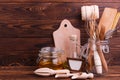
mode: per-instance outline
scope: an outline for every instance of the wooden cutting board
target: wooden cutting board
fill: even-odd
[[[72,26],[72,25],[69,20],[65,19],[61,22],[61,23],[59,28],[55,31],[53,32],[53,36],[56,49],[57,48],[63,49],[65,54],[64,56],[66,57],[70,57],[71,53],[72,53],[71,50],[71,41],[69,37],[72,35],[77,35],[78,41],[78,45],[80,45],[80,30]],[[80,52],[80,48],[79,47],[78,52]]]
[[[99,32],[103,29],[105,29],[104,35],[108,30],[110,30],[114,21],[115,17],[117,13],[117,9],[111,8],[105,8],[102,15],[98,26],[99,30]],[[101,28],[104,27],[106,28]]]

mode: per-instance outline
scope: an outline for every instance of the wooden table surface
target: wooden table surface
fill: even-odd
[[[70,80],[70,78],[59,79],[55,79],[52,75],[52,77],[41,77],[34,74],[33,71],[37,68],[34,66],[0,66],[0,80]],[[120,80],[120,66],[110,66],[109,69],[109,73],[103,76],[96,77],[92,80]]]

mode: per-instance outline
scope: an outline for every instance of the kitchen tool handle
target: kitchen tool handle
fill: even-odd
[[[97,46],[98,50],[98,53],[101,59],[102,64],[104,69],[105,69],[106,72],[108,72],[108,66],[104,56],[102,51],[100,47],[100,45]]]
[[[96,70],[98,74],[102,74],[102,66],[101,59],[99,55],[96,47],[97,47],[96,44],[93,44],[92,49],[93,47],[94,55],[94,61]]]
[[[71,72],[67,69],[62,69],[64,70],[55,70],[53,71],[57,74],[69,74]]]

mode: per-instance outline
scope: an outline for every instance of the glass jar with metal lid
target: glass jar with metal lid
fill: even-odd
[[[53,69],[62,69],[64,66],[65,61],[64,52],[63,50],[55,48],[56,47],[45,47],[41,48],[41,50],[39,52],[38,57],[39,55],[38,64],[40,68],[47,67]]]

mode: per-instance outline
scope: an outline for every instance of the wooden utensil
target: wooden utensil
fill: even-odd
[[[71,42],[69,37],[72,35],[77,35],[77,44],[80,45],[80,30],[76,28],[73,27],[69,20],[65,19],[61,22],[61,23],[59,28],[55,31],[53,32],[53,36],[56,49],[57,48],[63,49],[65,52],[65,57],[70,57],[71,55],[72,54],[74,53],[71,53]],[[78,54],[80,52],[80,48],[78,48]]]
[[[104,56],[99,44],[97,46],[97,50],[101,60],[102,64],[103,67],[106,72],[108,72],[108,66]]]
[[[112,35],[117,28],[116,27],[120,17],[120,13],[119,11],[115,17],[113,24],[110,30],[108,30],[105,34],[105,39],[110,39]],[[101,35],[102,35],[102,34],[101,33]]]
[[[98,25],[99,33],[101,31],[103,26],[101,25],[104,25],[105,29],[105,33],[109,30],[111,29],[113,22],[117,13],[117,9],[111,8],[105,8],[99,23]]]
[[[104,25],[100,25],[102,26],[100,31],[99,38],[100,40],[104,40],[105,38],[105,26]]]
[[[111,28],[113,31],[115,29],[120,17],[120,13],[119,11],[115,17],[113,24]]]

